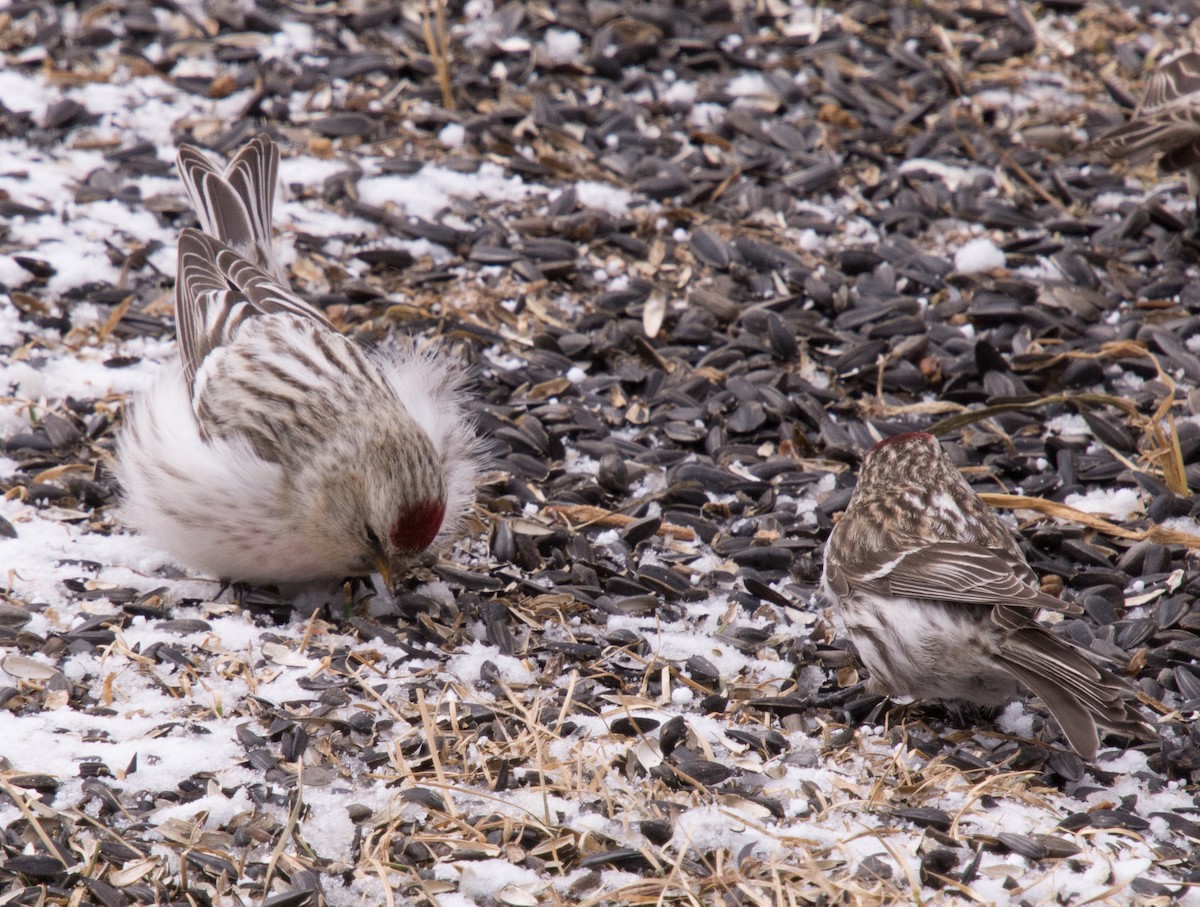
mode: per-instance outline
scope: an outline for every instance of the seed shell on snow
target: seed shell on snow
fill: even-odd
[[[663,5],[617,1],[604,4],[348,6],[99,6],[78,12],[19,2],[0,13],[4,138],[0,171],[0,599],[0,875],[19,902],[144,903],[195,900],[289,904],[439,900],[505,904],[712,900],[740,890],[750,901],[945,902],[954,891],[979,901],[1182,899],[1199,869],[1193,804],[1200,752],[1189,726],[1199,708],[1200,301],[1192,199],[1149,166],[1106,165],[1085,144],[1128,117],[1152,67],[1183,44],[1174,5],[862,3],[845,10],[778,4]],[[124,403],[175,357],[171,303],[177,233],[193,221],[169,163],[180,140],[227,155],[264,130],[284,146],[278,239],[298,290],[366,345],[437,336],[465,356],[490,459],[466,537],[415,568],[403,591],[237,588],[184,574],[120,529],[108,460]],[[873,696],[817,592],[824,540],[849,499],[861,453],[883,435],[932,426],[976,489],[1009,518],[1045,588],[1083,606],[1053,628],[1125,672],[1164,734],[1161,747],[1104,748],[1093,766],[1067,752],[1036,701],[984,716],[937,704],[897,705]]]

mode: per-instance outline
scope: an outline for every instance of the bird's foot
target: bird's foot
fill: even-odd
[[[372,576],[349,576],[342,581],[341,586],[343,608],[342,619],[347,620],[353,619],[360,611],[366,612],[365,604],[369,602],[379,594]]]
[[[290,620],[293,611],[292,600],[281,595],[277,587],[271,586],[260,586],[249,583],[223,581],[223,592],[228,589],[232,594],[234,602],[240,610],[248,611],[254,614],[265,614],[276,625],[283,625]]]

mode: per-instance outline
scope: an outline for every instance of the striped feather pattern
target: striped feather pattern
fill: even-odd
[[[241,436],[248,439],[260,457],[276,462],[303,454],[337,433],[349,407],[364,407],[383,414],[397,409],[395,398],[371,360],[354,342],[305,318],[286,313],[243,319],[235,343],[215,350],[206,358],[193,386],[193,406],[204,435],[218,437]],[[396,417],[403,422],[403,410]]]
[[[287,313],[311,320],[330,331],[334,329],[323,314],[291,292],[272,252],[271,221],[274,182],[278,168],[278,148],[262,135],[237,154],[223,173],[195,148],[182,145],[177,156],[180,176],[206,232],[188,229],[181,232],[176,293],[176,314],[182,360],[189,382],[194,381],[202,363],[212,350],[229,342],[243,322],[254,315]]]
[[[422,550],[459,532],[473,500],[480,445],[464,408],[463,368],[456,356],[403,343],[389,355],[371,355],[335,329],[325,315],[292,292],[271,250],[271,212],[279,159],[277,147],[265,136],[250,142],[222,171],[194,148],[181,147],[178,170],[204,229],[181,231],[176,296],[180,364],[134,405],[118,443],[117,468],[124,494],[122,517],[182,563],[215,576],[254,582],[298,582],[379,572],[399,578]]]
[[[823,588],[835,605],[877,691],[928,699],[960,699],[996,706],[1012,701],[1020,685],[1038,695],[1059,723],[1072,747],[1087,760],[1096,756],[1099,726],[1130,736],[1153,737],[1153,729],[1127,700],[1132,692],[1116,675],[1093,664],[1081,650],[1043,628],[1034,618],[1040,609],[1079,614],[1080,607],[1043,593],[1009,530],[978,497],[930,434],[915,433],[883,441],[866,455],[851,502],[826,545]]]
[[[1189,51],[1165,63],[1153,72],[1148,80],[1145,95],[1128,122],[1115,128],[1095,142],[1093,147],[1111,160],[1125,160],[1135,163],[1160,153],[1160,167],[1164,172],[1185,171],[1196,167],[1200,157],[1200,53]]]
[[[186,145],[180,146],[177,155],[177,166],[187,194],[200,221],[202,230],[254,264],[286,283],[286,273],[275,261],[272,242],[273,206],[277,180],[279,154],[277,146],[264,135],[253,139],[230,162],[224,171],[219,170],[199,149]]]

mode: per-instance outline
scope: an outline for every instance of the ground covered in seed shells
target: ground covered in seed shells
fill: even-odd
[[[536,4],[110,0],[63,6],[13,0],[0,15],[0,884],[2,904],[468,904],[1163,903],[1200,897],[1199,737],[1200,577],[1200,273],[1191,199],[1150,165],[1111,168],[1092,159],[1085,144],[1127,116],[1150,68],[1176,47],[1197,3],[1148,0],[1137,14],[1083,0],[830,4],[613,0]],[[278,239],[298,290],[367,344],[410,333],[455,344],[473,365],[478,420],[494,451],[468,535],[415,571],[399,598],[335,589],[234,589],[182,573],[116,521],[117,488],[106,467],[124,405],[175,353],[171,308],[176,234],[193,221],[171,167],[176,143],[188,140],[226,155],[263,130],[284,145]],[[884,433],[933,426],[980,492],[1009,514],[1035,570],[1087,612],[1056,627],[1133,678],[1164,742],[1131,748],[1110,740],[1093,766],[1072,756],[1036,701],[991,716],[935,705],[905,707],[869,696],[817,590],[824,537],[849,498],[860,453]]]

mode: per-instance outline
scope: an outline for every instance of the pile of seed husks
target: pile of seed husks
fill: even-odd
[[[1200,573],[1200,299],[1192,199],[1148,165],[1110,169],[1086,145],[1128,115],[1151,68],[1175,49],[1197,4],[1150,0],[1134,15],[1114,3],[931,0],[922,4],[600,0],[546,4],[110,2],[61,5],[15,0],[0,12],[0,822],[0,904],[740,904],[915,901],[1167,903],[1200,879],[1194,717],[1200,705]],[[397,599],[361,588],[235,589],[184,574],[120,526],[108,460],[125,404],[175,353],[171,304],[177,231],[193,221],[170,163],[181,140],[227,155],[264,130],[284,146],[279,241],[297,289],[367,344],[411,333],[457,346],[472,364],[478,423],[493,447],[469,534],[416,570]],[[896,429],[933,427],[978,490],[1008,515],[1036,572],[1086,611],[1055,628],[1134,679],[1162,745],[1107,745],[1093,766],[1072,755],[1038,702],[1017,703],[997,715],[872,698],[817,591],[823,541],[848,500],[861,451]]]

